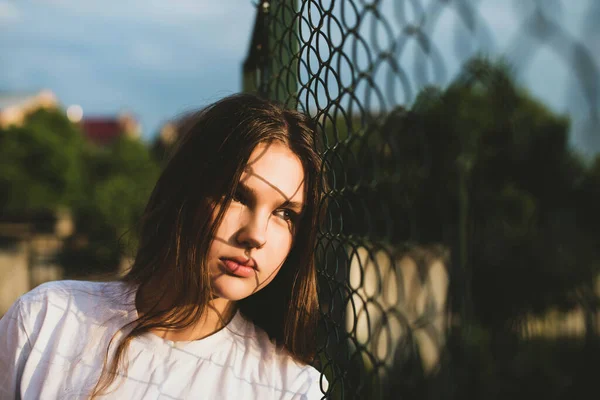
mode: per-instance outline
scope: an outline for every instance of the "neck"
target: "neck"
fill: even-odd
[[[227,323],[233,318],[237,309],[236,303],[222,298],[214,298],[207,305],[201,317],[190,325],[184,328],[153,328],[148,331],[164,339],[172,341],[186,341],[199,340],[209,336],[224,328]],[[144,316],[146,311],[150,309],[143,293],[138,293],[136,300],[136,305],[139,317]],[[193,306],[185,306],[178,307],[178,311],[185,312],[193,312]],[[160,310],[161,303],[157,306]]]

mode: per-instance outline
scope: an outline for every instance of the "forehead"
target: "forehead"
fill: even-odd
[[[304,172],[302,164],[297,155],[290,150],[288,146],[278,142],[259,144],[253,151],[250,156],[245,170],[242,175],[241,180],[246,185],[250,187],[259,193],[277,198],[278,201],[293,201],[302,202],[304,195]]]

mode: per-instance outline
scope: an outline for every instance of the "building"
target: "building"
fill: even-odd
[[[130,113],[122,113],[115,117],[111,116],[93,117],[82,117],[80,125],[85,136],[90,142],[100,146],[105,146],[111,144],[122,135],[125,135],[126,137],[138,139],[141,134],[141,125]]]
[[[75,232],[75,221],[70,211],[66,209],[33,214],[28,216],[14,216],[4,215],[0,216],[0,318],[5,313],[18,297],[42,283],[62,279],[65,273],[58,259],[64,245],[65,239]]]
[[[108,145],[122,135],[133,138],[139,138],[141,134],[141,126],[134,116],[128,113],[122,113],[116,116],[96,116],[84,117],[80,106],[74,105],[66,109],[67,115],[72,122],[79,124],[86,138],[93,143],[102,146]],[[60,107],[57,97],[51,90],[42,90],[38,92],[0,92],[0,128],[6,128],[12,125],[18,126],[22,125],[28,115],[39,109],[56,109]]]
[[[181,136],[181,132],[185,130],[187,126],[196,114],[195,112],[189,112],[179,116],[179,117],[166,122],[161,127],[158,134],[153,142],[151,147],[153,155],[159,160],[164,160],[169,152],[174,146]]]
[[[40,90],[42,91],[32,93],[30,92],[4,92],[0,91],[0,128],[5,128],[11,125],[19,126],[23,123],[27,115],[41,108],[50,109],[58,108],[58,102],[57,98],[53,92],[49,90]]]

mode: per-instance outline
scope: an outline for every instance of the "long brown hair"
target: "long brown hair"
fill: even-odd
[[[92,393],[92,398],[106,392],[120,372],[130,340],[154,329],[181,329],[189,326],[200,318],[206,310],[211,299],[210,281],[206,257],[213,238],[234,193],[251,153],[259,143],[283,142],[300,158],[304,171],[305,205],[296,230],[293,245],[281,269],[269,285],[237,303],[242,314],[265,331],[276,344],[284,347],[297,360],[310,364],[315,354],[315,335],[318,311],[315,268],[313,259],[318,219],[320,161],[313,122],[303,114],[253,95],[239,94],[223,99],[187,118],[180,130],[181,136],[150,197],[140,223],[140,242],[132,269],[121,279],[141,292],[159,282],[168,282],[169,293],[163,292],[149,299],[151,306],[138,319],[123,327],[124,337],[116,343],[116,334],[110,343],[99,380]],[[110,347],[116,345],[114,355],[109,362]]]

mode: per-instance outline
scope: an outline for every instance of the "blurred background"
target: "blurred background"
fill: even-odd
[[[158,175],[165,146],[175,139],[172,123],[182,115],[241,89],[241,65],[247,50],[255,6],[247,0],[222,2],[198,1],[56,1],[48,0],[24,1],[2,0],[0,6],[0,191],[0,314],[4,313],[17,296],[46,280],[65,278],[109,277],[128,265],[135,246],[135,225]]]
[[[600,2],[589,0],[285,0],[258,1],[154,0],[146,1],[0,0],[0,316],[20,294],[43,282],[58,279],[112,279],[130,265],[136,244],[135,226],[185,113],[238,91],[255,92],[311,114],[317,122],[328,188],[323,190],[329,206],[317,247],[321,317],[318,358],[315,362],[331,384],[323,396],[335,399],[549,399],[598,398],[596,371],[600,351]]]

